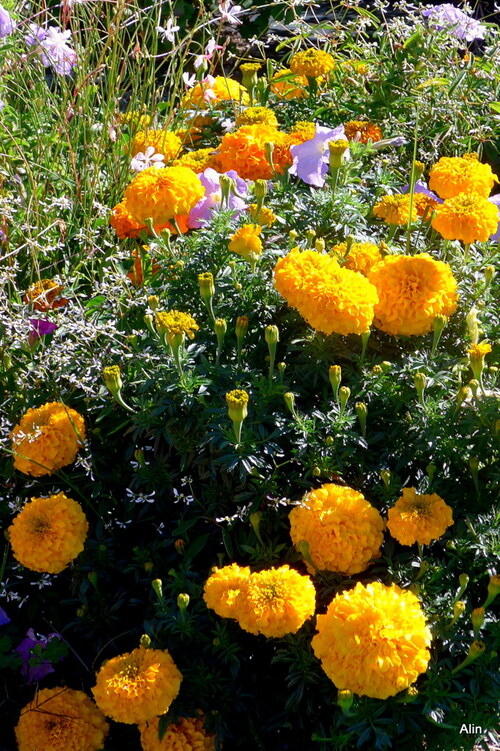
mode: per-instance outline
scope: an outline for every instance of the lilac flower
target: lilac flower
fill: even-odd
[[[346,137],[343,124],[333,129],[330,129],[322,126],[316,125],[316,130],[314,138],[303,143],[292,146],[290,150],[293,158],[293,164],[289,171],[289,174],[298,176],[304,182],[315,187],[323,187],[325,183],[325,177],[328,171],[329,163],[329,154],[328,143],[333,140],[346,139]],[[346,154],[348,159],[348,150]]]
[[[221,15],[220,21],[224,21],[232,25],[238,25],[243,22],[236,17],[243,11],[242,6],[236,5],[233,6],[232,0],[219,0],[219,11]]]
[[[155,29],[159,35],[162,42],[169,41],[167,42],[174,43],[175,41],[175,32],[179,31],[180,27],[175,25],[175,19],[171,17],[167,21],[165,28],[159,26]]]
[[[495,233],[489,237],[489,240],[496,242],[500,242],[500,194],[496,194],[488,199],[499,208],[499,223],[497,229]]]
[[[21,673],[26,679],[27,683],[37,682],[41,680],[47,675],[54,672],[51,661],[43,660],[43,652],[51,640],[55,638],[60,639],[60,635],[56,633],[52,633],[47,636],[39,635],[35,634],[34,629],[29,629],[25,637],[16,648],[23,662],[21,669]],[[38,664],[34,665],[30,665],[30,661],[34,658]],[[39,644],[41,647],[41,651],[35,650]]]
[[[469,16],[461,10],[450,3],[431,6],[422,11],[422,15],[428,19],[430,27],[437,30],[441,30],[445,29],[452,35],[458,39],[470,42],[480,39],[484,39],[487,28],[476,20]]]
[[[45,29],[35,24],[29,24],[30,32],[25,38],[25,42],[28,47],[35,47],[38,55],[43,65],[47,67],[51,65],[57,74],[62,75],[69,75],[77,61],[77,57],[75,52],[67,43],[70,38],[72,33],[70,30],[64,31],[52,26],[47,29]]]
[[[130,166],[132,171],[139,172],[149,167],[162,168],[166,166],[163,162],[165,158],[163,154],[159,153],[155,153],[155,148],[152,146],[148,146],[145,152],[139,152],[132,158]]]
[[[26,46],[30,47],[38,45],[47,35],[47,31],[42,27],[34,23],[30,23],[28,27],[29,28],[29,32],[24,39]]]
[[[0,38],[3,38],[11,34],[14,28],[14,22],[13,22],[9,12],[0,4]]]
[[[8,624],[11,620],[3,608],[0,607],[0,625],[4,625]]]
[[[208,223],[212,215],[213,210],[220,207],[221,199],[220,173],[211,168],[207,168],[203,173],[197,174],[205,189],[205,195],[193,208],[190,212],[188,218],[188,225],[190,228],[197,229]],[[231,192],[229,196],[229,208],[233,210],[233,214],[238,214],[245,209],[247,204],[241,196],[248,196],[248,191],[246,183],[233,169],[224,174],[235,180],[238,196]]]

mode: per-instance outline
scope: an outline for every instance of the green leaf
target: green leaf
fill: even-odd
[[[490,102],[489,105],[490,109],[493,113],[500,114],[500,102]]]

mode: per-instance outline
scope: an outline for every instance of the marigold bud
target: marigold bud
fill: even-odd
[[[247,316],[238,316],[236,323],[235,331],[237,339],[243,339],[246,334],[248,330],[249,324],[249,320]]]
[[[329,378],[333,391],[335,400],[338,402],[339,390],[341,382],[342,374],[342,370],[340,366],[336,365],[332,365],[329,369]]]
[[[311,247],[314,240],[315,240],[316,236],[316,232],[314,229],[310,229],[305,232],[307,247]]]
[[[419,372],[414,375],[414,384],[420,401],[423,406],[424,403],[424,393],[427,383],[427,379],[424,373]]]
[[[344,159],[344,155],[349,146],[349,141],[342,139],[330,141],[328,144],[329,152],[329,165],[331,173],[342,166]]]
[[[384,372],[384,373],[390,371],[392,368],[392,363],[389,361],[382,361],[381,366],[381,367]]]
[[[277,326],[273,325],[267,325],[265,331],[265,341],[269,346],[274,345],[279,341],[279,330]]]
[[[350,387],[342,386],[339,390],[339,397],[340,409],[341,415],[345,409],[351,393]]]
[[[159,297],[156,295],[148,295],[147,300],[148,304],[151,310],[155,311],[158,307],[160,302]]]
[[[425,170],[425,164],[420,161],[414,159],[413,164],[413,169],[416,182],[423,174]]]
[[[312,470],[312,474],[314,477],[318,477],[321,476],[322,472],[321,473],[321,468],[317,466],[314,466]]]
[[[154,327],[154,319],[152,315],[150,314],[145,314],[143,319],[146,326],[150,332],[154,335],[156,335],[156,331]]]
[[[359,422],[360,422],[361,430],[363,437],[366,437],[366,430],[367,412],[368,414],[367,405],[363,402],[357,402],[355,405],[355,409]]]
[[[384,372],[381,366],[379,365],[374,365],[372,369],[372,374],[377,375],[378,375]]]
[[[242,424],[248,413],[247,407],[249,399],[249,395],[246,391],[239,389],[230,391],[226,395],[226,401],[228,408],[228,413],[233,425],[237,445],[241,440]]]
[[[275,168],[273,160],[274,150],[275,150],[275,146],[273,142],[264,142],[264,150],[266,158],[270,166],[273,173],[275,172]]]
[[[488,587],[488,595],[483,607],[484,608],[488,607],[492,603],[496,597],[500,592],[500,575],[492,575],[489,582]]]
[[[485,607],[480,607],[472,610],[471,617],[473,628],[474,635],[474,639],[477,640],[479,636],[480,631],[483,625],[485,617]]]
[[[488,265],[484,270],[485,281],[486,281],[487,286],[490,284],[496,273],[495,267],[492,265]]]
[[[104,382],[106,386],[113,396],[119,392],[122,389],[123,385],[121,378],[121,374],[119,366],[115,365],[113,366],[109,366],[104,368],[102,374]]]
[[[387,490],[389,488],[391,480],[391,472],[386,469],[382,469],[379,474]]]
[[[186,542],[184,539],[180,538],[176,540],[175,541],[174,546],[178,554],[182,555],[185,551],[186,547]]]
[[[213,274],[209,272],[205,272],[198,275],[198,282],[199,286],[200,294],[202,298],[205,302],[209,302],[215,293],[215,287]]]
[[[156,594],[160,602],[164,601],[163,600],[163,593],[162,580],[160,579],[154,579],[151,583],[152,587]]]
[[[285,403],[287,407],[293,416],[296,417],[295,406],[295,397],[293,393],[291,392],[287,392],[283,395]]]
[[[214,322],[214,330],[218,338],[220,337],[224,337],[227,331],[227,324],[226,320],[221,318],[217,318]]]
[[[334,445],[334,437],[330,435],[328,435],[325,440],[326,445],[330,447],[330,446]]]
[[[472,396],[472,389],[468,386],[464,386],[459,389],[456,397],[457,405],[457,409],[468,399]]]
[[[190,597],[187,593],[182,593],[178,595],[177,600],[177,604],[181,612],[185,612],[188,606],[190,601]]]
[[[465,612],[466,606],[465,602],[461,601],[459,601],[454,603],[453,609],[454,619],[456,619]]]
[[[340,707],[345,715],[349,715],[354,700],[354,696],[353,692],[347,689],[342,689],[338,691],[337,698],[337,703]]]
[[[254,184],[254,194],[257,199],[264,199],[268,191],[267,181],[263,179],[257,179]]]
[[[151,647],[151,639],[149,635],[147,634],[143,634],[140,638],[139,643],[140,647],[146,648],[146,649]]]
[[[322,254],[325,250],[326,244],[323,238],[317,238],[314,243],[315,250],[316,250]]]
[[[290,230],[288,234],[289,241],[293,244],[296,240],[298,236],[298,232],[297,232],[294,230]]]
[[[229,201],[230,194],[235,193],[237,188],[235,180],[226,174],[224,173],[219,176],[219,183],[221,190],[221,204],[227,206]]]

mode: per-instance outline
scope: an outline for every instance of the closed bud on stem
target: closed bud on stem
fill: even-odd
[[[485,291],[487,290],[496,273],[495,267],[493,265],[489,265],[484,269],[485,283]]]
[[[225,206],[228,207],[231,192],[236,192],[236,183],[234,179],[225,174],[221,174],[219,179],[219,183],[221,190],[221,206]]]
[[[339,169],[342,165],[344,160],[344,155],[349,147],[349,142],[344,139],[330,141],[328,144],[329,152],[329,162],[330,174],[335,175],[335,171]]]
[[[154,579],[151,583],[153,589],[157,597],[161,604],[163,601],[163,593],[162,580],[160,579]]]
[[[268,192],[268,185],[266,180],[262,179],[257,179],[254,184],[254,194],[258,202],[260,200],[264,199]]]
[[[342,374],[342,370],[340,366],[336,365],[332,365],[329,369],[329,377],[330,383],[332,387],[334,395],[334,399],[338,402],[339,396],[339,390],[341,382]]]
[[[217,318],[214,322],[214,330],[216,334],[217,340],[217,345],[216,360],[218,363],[223,345],[226,332],[227,332],[227,324],[226,320],[221,318]]]
[[[479,388],[480,390],[480,382],[476,379],[471,379],[469,382],[468,387],[465,387],[469,389],[469,390],[474,399],[477,399]]]
[[[321,253],[325,251],[326,244],[323,238],[317,238],[314,243],[315,250]]]
[[[310,229],[305,232],[307,247],[307,248],[311,248],[314,241],[316,237],[316,232],[314,229]]]
[[[424,398],[424,393],[427,383],[427,379],[424,373],[419,372],[414,375],[414,383],[419,399],[419,400],[423,407],[425,403]]]
[[[240,67],[242,74],[242,86],[246,88],[248,92],[253,92],[253,88],[254,89],[258,82],[258,78],[257,71],[262,67],[260,63],[243,63]]]
[[[344,412],[351,393],[350,388],[345,386],[341,386],[339,390],[339,394],[340,414],[342,415]]]
[[[154,319],[152,315],[150,314],[145,314],[143,319],[146,326],[151,334],[156,335],[156,331],[154,325]]]
[[[452,675],[468,665],[480,656],[485,650],[485,645],[482,641],[474,640],[470,646],[467,657],[456,667],[452,671]]]
[[[390,371],[392,368],[392,363],[389,361],[382,361],[381,366],[382,369],[384,373]]]
[[[337,703],[340,708],[345,716],[349,716],[352,714],[350,710],[353,704],[354,698],[353,692],[347,689],[342,689],[338,691],[337,698]]]
[[[480,607],[472,610],[471,617],[473,628],[474,635],[474,639],[477,640],[479,636],[480,631],[483,625],[485,617],[485,607]]]
[[[489,582],[487,592],[488,590],[488,595],[486,600],[482,608],[487,608],[494,600],[500,592],[500,575],[492,575]]]
[[[293,244],[296,240],[298,236],[298,233],[294,230],[290,230],[288,234],[289,241]]]
[[[367,414],[368,410],[367,409],[367,405],[363,402],[357,402],[355,405],[355,410],[360,424],[362,436],[366,439],[366,430]]]
[[[312,474],[314,477],[318,477],[321,476],[322,472],[320,467],[316,466],[314,466],[312,470]]]
[[[200,294],[205,303],[209,303],[211,299],[215,293],[215,287],[213,274],[209,272],[205,272],[198,275],[198,282]]]
[[[188,594],[184,593],[180,593],[177,598],[177,604],[179,609],[183,614],[186,611],[190,601],[190,597]]]
[[[425,170],[425,164],[420,161],[414,159],[413,164],[413,168],[415,179],[415,181],[419,180],[421,176],[422,176]]]
[[[449,624],[448,624],[447,628],[451,628],[462,614],[465,612],[466,607],[465,602],[459,600],[459,601],[455,602],[453,606],[453,617]]]
[[[382,480],[386,489],[389,489],[391,480],[391,472],[386,469],[382,469],[379,474]]]
[[[285,404],[295,419],[297,419],[297,414],[295,408],[295,395],[291,392],[286,392],[283,396]]]
[[[247,407],[249,400],[249,396],[247,392],[240,389],[230,391],[226,395],[226,402],[228,409],[228,413],[233,425],[237,445],[241,440],[241,436],[242,424],[248,413]]]
[[[461,406],[468,398],[472,396],[472,391],[469,385],[460,388],[457,394],[456,398],[457,406],[457,411]]]
[[[383,370],[381,366],[379,365],[374,365],[372,369],[372,374],[377,375],[379,375],[383,373]]]
[[[140,647],[145,648],[147,648],[146,649],[151,647],[151,639],[148,634],[143,634],[140,638],[139,643]]]
[[[326,445],[329,447],[333,446],[335,441],[334,437],[330,435],[327,435],[325,441]]]
[[[186,543],[184,539],[180,538],[179,538],[175,540],[174,546],[176,550],[179,555],[183,555],[185,551],[186,547]]]
[[[286,363],[284,362],[278,362],[277,367],[280,379],[282,382],[286,368]]]
[[[160,302],[159,297],[156,295],[148,295],[147,300],[148,304],[151,310],[155,311],[158,307]]]
[[[275,168],[273,158],[274,151],[275,147],[273,142],[265,142],[264,147],[265,155],[268,162],[271,168],[272,173],[275,174]]]
[[[459,577],[459,586],[460,584],[459,590],[456,596],[454,601],[456,602],[457,601],[461,598],[467,587],[469,582],[469,578],[468,574],[464,573],[462,573]]]
[[[431,351],[431,357],[434,357],[435,353],[441,337],[441,335],[449,320],[445,315],[439,314],[434,318],[433,327],[433,341]]]
[[[277,326],[273,325],[270,325],[265,328],[265,340],[268,346],[269,356],[269,380],[271,380],[273,376],[277,345],[279,341],[279,330]]]
[[[103,370],[102,376],[106,386],[117,403],[122,407],[130,412],[134,412],[133,408],[126,404],[121,395],[121,390],[123,385],[119,365],[105,367]]]
[[[243,340],[248,331],[249,324],[249,320],[247,316],[239,316],[236,322],[235,331],[237,342],[237,355],[238,363],[241,364],[241,356]]]
[[[258,511],[250,515],[249,519],[254,532],[257,538],[262,546],[264,545],[260,533],[260,525],[262,517],[262,513]]]

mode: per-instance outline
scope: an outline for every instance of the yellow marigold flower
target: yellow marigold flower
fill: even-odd
[[[231,420],[238,423],[242,422],[247,416],[247,407],[249,400],[249,394],[244,390],[238,388],[227,393],[225,398],[228,408],[228,413]]]
[[[293,508],[289,515],[291,527],[290,534],[295,547],[299,550],[299,544],[303,541],[308,542],[311,560],[319,570],[328,570],[350,575],[363,571],[370,565],[371,560],[380,556],[380,547],[383,541],[384,522],[378,511],[358,492],[351,488],[328,483],[306,494],[301,504]],[[308,570],[312,573],[314,569],[306,562]]]
[[[149,147],[153,147],[157,153],[163,154],[167,163],[177,156],[181,150],[182,145],[180,137],[172,132],[165,130],[152,130],[140,131],[135,134],[130,144],[128,151],[132,157],[140,152],[144,152]]]
[[[233,100],[245,105],[249,104],[249,95],[245,88],[240,84],[236,80],[222,76],[217,76],[211,85],[208,81],[203,81],[199,82],[184,95],[181,106],[184,108],[190,108],[205,109],[222,101],[229,101]],[[206,91],[211,91],[214,96],[206,97]]]
[[[204,599],[208,607],[215,611],[219,616],[227,618],[236,618],[235,611],[235,604],[238,598],[246,592],[250,571],[249,567],[240,567],[234,563],[219,569],[214,566],[211,576],[207,579],[204,589]]]
[[[292,127],[289,134],[291,142],[291,145],[297,145],[314,138],[316,130],[316,123],[307,121],[297,121]]]
[[[250,575],[243,594],[235,603],[235,617],[243,629],[253,634],[262,634],[268,637],[282,637],[290,633],[295,633],[315,612],[315,588],[309,576],[300,574],[286,565],[279,567],[261,571]]]
[[[189,314],[181,312],[177,310],[171,310],[167,312],[161,311],[156,313],[155,321],[158,332],[166,335],[168,341],[177,335],[187,335],[189,339],[193,339],[196,331],[200,329],[193,317]]]
[[[485,241],[496,232],[498,225],[498,207],[492,202],[478,194],[468,193],[460,193],[454,197],[447,199],[441,204],[437,206],[432,221],[432,227],[438,231],[443,238],[450,240],[461,240],[465,243],[472,243],[478,241]]]
[[[23,708],[15,732],[19,751],[101,751],[110,728],[103,715],[88,696],[84,692],[64,687],[45,688],[37,692],[33,700]]]
[[[250,204],[247,209],[253,222],[257,222],[261,226],[272,226],[275,222],[277,217],[271,209],[267,207],[263,206],[259,209],[261,210],[257,212],[258,207],[257,204]]]
[[[258,63],[244,63],[239,66],[239,69],[244,73],[254,73],[258,72],[261,68],[263,64],[256,62]]]
[[[229,250],[239,255],[249,262],[254,263],[261,256],[263,249],[263,244],[259,236],[261,232],[261,226],[258,224],[245,224],[232,235],[229,244]]]
[[[490,165],[479,162],[477,154],[467,154],[462,157],[442,157],[431,169],[429,173],[429,188],[437,193],[441,198],[446,199],[452,198],[462,193],[475,193],[485,198],[488,197],[494,184],[498,180],[492,171]]]
[[[388,224],[395,225],[407,225],[410,215],[410,194],[396,194],[383,196],[375,205],[373,209],[373,214],[382,219]],[[412,207],[412,213],[411,217],[412,221],[416,220],[418,215],[415,203]]]
[[[290,152],[289,136],[265,124],[243,125],[234,132],[225,134],[217,151],[217,162],[221,171],[235,170],[241,178],[253,180],[262,179],[269,179],[273,177],[272,168],[266,156],[265,143],[274,143],[273,161],[276,170],[280,175],[293,161]]]
[[[136,222],[144,223],[148,218],[152,219],[154,224],[165,224],[175,216],[187,214],[204,195],[205,191],[201,182],[191,169],[184,167],[168,167],[161,169],[150,167],[138,173],[127,187],[124,194],[124,200],[125,206]]]
[[[30,408],[11,432],[12,448],[15,468],[26,474],[38,477],[51,474],[73,462],[85,438],[85,427],[83,418],[79,413],[60,402],[49,402],[38,408]]]
[[[24,566],[34,571],[50,573],[60,573],[82,552],[88,529],[88,523],[80,505],[75,501],[61,493],[45,498],[32,498],[15,517],[8,531],[14,557]]]
[[[355,120],[347,122],[344,126],[345,133],[348,140],[357,140],[362,143],[366,144],[369,141],[376,142],[382,139],[382,132],[379,126],[371,122]]]
[[[404,488],[401,496],[393,507],[389,509],[387,526],[392,536],[404,545],[412,545],[416,543],[429,545],[433,540],[438,540],[453,523],[452,510],[438,494],[424,495],[417,494],[415,488]]]
[[[139,725],[141,737],[142,751],[215,751],[215,735],[207,733],[204,727],[204,718],[202,716],[195,718],[189,718],[181,717],[176,724],[170,723],[161,742],[159,738],[159,718],[154,718],[147,723]]]
[[[174,160],[173,165],[175,167],[186,167],[199,174],[208,168],[215,168],[216,164],[216,160],[215,153],[213,148],[205,148],[189,152]]]
[[[347,255],[347,243],[343,242],[333,246],[331,253],[343,259],[345,268],[358,272],[366,276],[372,267],[383,259],[379,246],[373,243],[365,242],[353,242]]]
[[[164,714],[178,694],[182,677],[172,658],[167,650],[154,649],[139,647],[131,652],[120,655],[105,662],[96,676],[96,684],[92,689],[96,703],[103,713],[118,722],[134,724],[151,721],[154,717]]]
[[[295,307],[304,318],[314,329],[329,334],[335,333],[346,335],[354,333],[359,334],[366,332],[372,323],[375,304],[379,301],[375,287],[364,277],[360,274],[341,267],[334,258],[312,250],[301,251],[295,247],[285,257],[278,260],[274,270],[275,287],[291,307]]]
[[[65,306],[68,302],[67,298],[60,297],[60,293],[63,291],[64,287],[51,279],[43,279],[31,285],[27,290],[23,298],[26,303],[32,303],[34,310],[44,312]]]
[[[365,62],[354,60],[347,60],[342,62],[342,66],[347,72],[351,73],[355,73],[361,75],[366,75],[369,71],[369,66]]]
[[[431,641],[431,635],[418,599],[412,592],[403,590],[397,585],[387,586],[378,582],[365,585],[358,582],[355,587],[334,597],[325,615],[317,615],[317,634],[313,637],[312,645],[315,655],[321,660],[322,668],[338,689],[349,689],[358,694],[380,699],[385,699],[409,687],[427,668],[430,657],[429,648]]]
[[[316,78],[328,74],[335,66],[334,58],[328,53],[312,48],[296,53],[291,59],[289,63],[290,69],[293,73],[311,78]]]
[[[488,354],[493,350],[491,346],[488,342],[484,341],[478,344],[472,344],[470,348],[467,351],[469,355],[471,360],[482,360]]]
[[[284,68],[275,73],[270,82],[270,90],[280,99],[287,99],[306,98],[308,94],[307,90],[308,82],[306,77],[302,75],[293,75],[291,70]]]
[[[410,336],[426,334],[433,329],[435,316],[439,315],[450,316],[456,309],[458,300],[457,283],[448,264],[434,260],[429,254],[424,253],[413,256],[395,255],[386,256],[383,261],[373,267],[369,273],[368,279],[377,289],[379,301],[375,308],[375,326],[390,334]]]
[[[256,106],[254,107],[248,107],[236,116],[235,122],[237,127],[245,125],[265,124],[270,127],[278,128],[278,121],[273,111],[268,108],[260,106]]]

